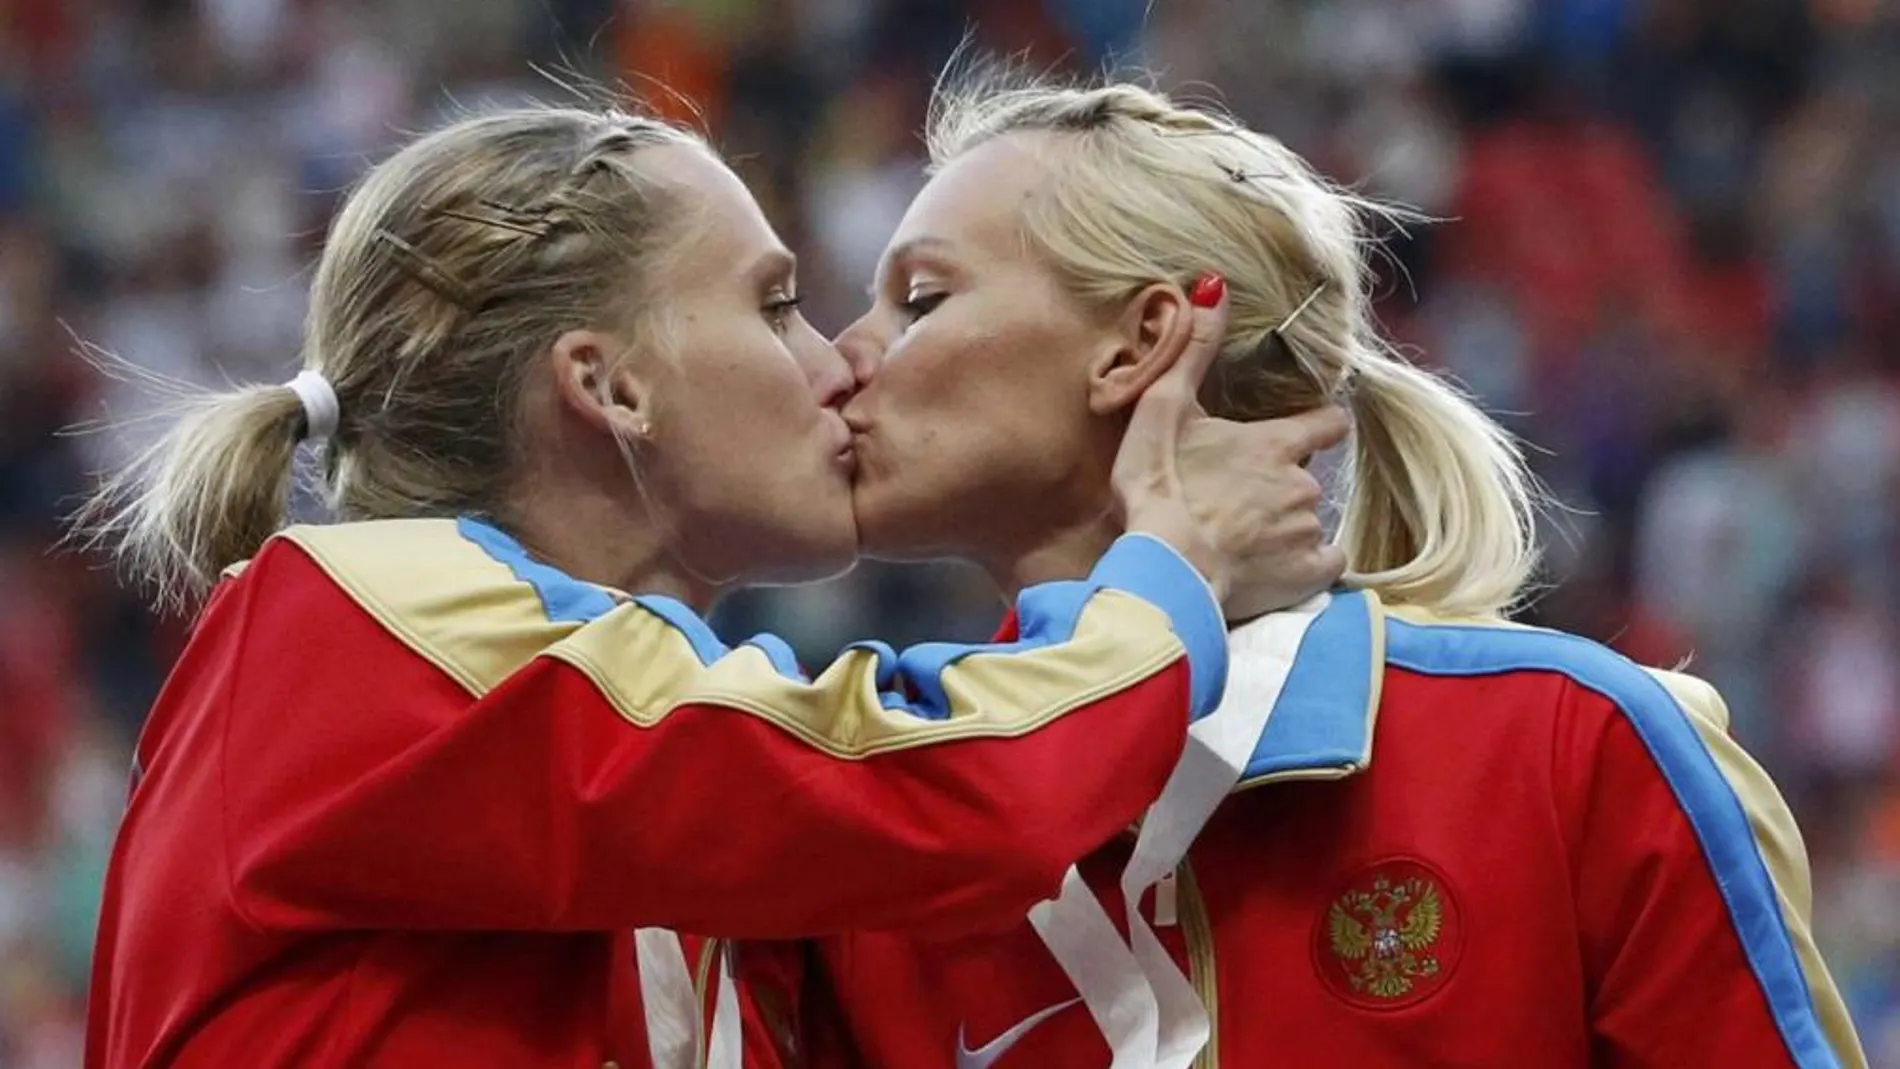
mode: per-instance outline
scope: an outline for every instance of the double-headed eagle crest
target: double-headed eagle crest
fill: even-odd
[[[1434,952],[1444,926],[1444,908],[1437,885],[1428,877],[1414,876],[1398,879],[1378,876],[1369,889],[1348,891],[1331,905],[1327,920],[1330,947],[1346,967],[1346,978],[1356,994],[1378,1000],[1400,999],[1413,991],[1419,982],[1438,975],[1442,965]]]

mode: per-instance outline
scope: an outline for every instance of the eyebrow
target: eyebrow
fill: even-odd
[[[946,251],[952,247],[950,241],[927,234],[908,239],[888,250],[878,263],[872,280],[866,288],[867,295],[875,300],[882,283],[893,264],[910,257],[921,251]]]
[[[761,284],[765,282],[781,276],[790,276],[796,273],[797,259],[793,253],[783,248],[775,248],[769,250],[760,256],[746,273],[746,277]]]

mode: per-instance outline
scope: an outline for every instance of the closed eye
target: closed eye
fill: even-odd
[[[767,302],[762,309],[774,330],[782,333],[788,327],[790,318],[802,303],[803,297],[791,296],[775,299]]]
[[[898,305],[909,323],[913,323],[937,308],[947,297],[948,293],[939,292],[916,295]]]

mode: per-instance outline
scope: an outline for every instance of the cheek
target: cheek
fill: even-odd
[[[708,339],[708,346],[681,364],[683,393],[690,398],[698,419],[746,435],[768,435],[810,424],[818,409],[807,379],[796,362],[762,323],[757,331],[741,330]]]
[[[893,438],[903,443],[907,463],[942,457],[939,451],[947,447],[961,451],[987,435],[994,412],[994,400],[1001,386],[998,363],[976,340],[963,336],[944,337],[948,332],[933,333],[920,326],[880,372],[874,387],[883,397],[881,420],[886,420]]]
[[[664,429],[664,454],[677,473],[682,495],[708,506],[715,500],[756,495],[775,480],[775,464],[788,466],[803,458],[818,412],[805,378],[768,335],[762,342],[741,332],[722,338],[711,337],[684,358],[655,419],[656,431]]]
[[[885,395],[884,409],[898,447],[894,474],[915,485],[918,492],[961,497],[960,485],[991,483],[1007,475],[1011,482],[1033,480],[1039,473],[1067,468],[1077,414],[1086,414],[1079,376],[1069,373],[1060,340],[1046,331],[1023,328],[927,332],[922,327],[880,374],[876,388]]]

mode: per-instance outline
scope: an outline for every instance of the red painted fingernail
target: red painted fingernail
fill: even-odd
[[[1226,285],[1222,276],[1213,272],[1206,272],[1199,276],[1190,290],[1190,300],[1193,305],[1203,308],[1212,308],[1217,306],[1225,295]]]

